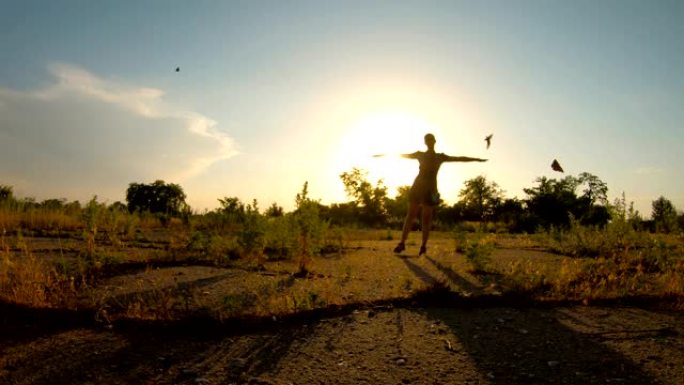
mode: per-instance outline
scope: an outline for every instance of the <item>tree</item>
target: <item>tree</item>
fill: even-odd
[[[568,176],[560,181],[543,177],[538,178],[534,181],[538,183],[537,187],[525,188],[523,190],[527,196],[525,203],[531,218],[536,224],[532,223],[529,225],[540,225],[547,228],[551,226],[569,226],[569,218],[568,214],[573,205],[576,200],[574,189],[576,185],[572,176]]]
[[[661,195],[659,198],[652,202],[652,218],[657,232],[671,233],[678,230],[678,225],[677,212],[672,202]]]
[[[533,232],[535,228],[529,226],[529,215],[524,208],[523,202],[516,198],[504,199],[495,209],[494,219],[507,225],[509,231],[514,232]]]
[[[481,175],[465,181],[465,187],[460,191],[459,195],[460,201],[466,213],[470,213],[473,217],[473,219],[481,221],[484,223],[493,216],[496,208],[503,199],[503,192],[495,182],[491,182]]]
[[[238,225],[244,222],[246,211],[246,205],[236,197],[224,197],[223,199],[219,198],[220,207],[216,210],[219,214],[218,221],[221,227]]]
[[[596,176],[587,172],[582,172],[577,179],[579,186],[584,186],[583,197],[589,199],[590,203],[593,204],[599,203],[606,206],[608,202],[607,195],[608,188],[606,183],[602,181]]]
[[[358,206],[353,202],[349,202],[347,203],[334,203],[329,206],[325,206],[321,205],[319,208],[321,218],[332,225],[341,226],[357,225],[359,222],[359,215],[360,215]]]
[[[40,204],[41,207],[46,209],[53,210],[58,210],[63,208],[66,203],[66,198],[56,199],[52,198],[54,199],[49,199],[43,200]]]
[[[0,202],[11,201],[13,198],[13,187],[8,185],[0,185]]]
[[[621,227],[627,229],[638,230],[642,228],[643,224],[643,220],[639,211],[634,208],[634,202],[627,203],[626,194],[623,192],[620,197],[615,199],[613,204],[609,208],[613,226]]]
[[[127,189],[126,198],[128,210],[132,212],[136,211],[165,214],[175,216],[179,215],[184,208],[188,205],[185,202],[186,195],[178,184],[166,183],[162,180],[158,180],[151,184],[135,183],[131,183]]]
[[[610,214],[606,205],[607,185],[597,177],[588,173],[583,173],[578,177],[568,176],[559,180],[542,177],[536,179],[538,186],[530,188],[524,188],[523,191],[529,196],[525,201],[531,220],[544,227],[557,226],[565,227],[569,226],[571,217],[575,218],[585,225],[592,225],[605,226],[610,218]],[[579,186],[584,186],[583,195],[578,197],[575,192]]]
[[[245,205],[241,202],[239,198],[235,197],[224,197],[223,199],[219,198],[218,200],[221,206],[218,210],[222,213],[231,216],[239,217],[243,215],[245,211]]]
[[[265,212],[265,216],[270,217],[282,217],[284,214],[284,209],[275,202],[273,202],[272,205],[267,208]]]
[[[409,203],[409,195],[411,186],[406,185],[397,187],[397,195],[393,198],[386,199],[385,206],[389,221],[393,225],[398,224],[396,225],[402,226],[407,210]]]
[[[356,203],[361,209],[360,215],[361,222],[372,226],[376,226],[384,224],[387,218],[386,204],[387,198],[387,187],[383,185],[382,180],[378,181],[375,187],[367,180],[367,172],[361,170],[353,167],[351,171],[342,173],[340,176],[345,187],[345,190],[350,197],[354,198]]]
[[[108,210],[112,211],[113,212],[118,212],[123,213],[127,211],[127,206],[121,202],[119,201],[117,201],[109,205]]]

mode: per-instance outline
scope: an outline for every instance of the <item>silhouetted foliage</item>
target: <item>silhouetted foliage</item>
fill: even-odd
[[[406,214],[409,203],[409,195],[411,186],[405,185],[397,188],[397,195],[393,198],[387,199],[385,205],[389,224],[401,228]]]
[[[63,208],[65,203],[66,203],[66,199],[64,198],[60,198],[62,199],[47,199],[41,202],[40,206],[43,208],[53,210],[57,210]]]
[[[15,200],[21,208],[25,211],[32,209],[39,208],[40,204],[38,203],[34,197],[25,197],[19,200]]]
[[[582,197],[588,199],[592,205],[597,204],[608,205],[607,194],[608,188],[606,183],[602,181],[596,176],[586,172],[582,172],[579,176],[577,180],[579,187],[584,187]]]
[[[355,226],[360,224],[359,222],[360,212],[359,207],[353,202],[348,203],[334,203],[329,206],[325,206],[321,205],[319,208],[320,216],[332,225],[339,226]]]
[[[299,262],[299,273],[305,273],[308,271],[309,257],[320,252],[322,246],[324,233],[329,224],[320,217],[319,208],[321,203],[308,197],[308,182],[305,182],[301,192],[296,195],[296,209],[292,215],[294,219],[294,223],[298,231],[300,261]]]
[[[458,202],[453,205],[447,205],[444,203],[440,204],[435,211],[435,226],[441,228],[449,228],[462,221],[466,220],[464,215],[465,209],[463,203]]]
[[[64,205],[64,208],[67,213],[71,214],[75,214],[80,212],[82,208],[81,207],[81,203],[78,201],[73,201]]]
[[[281,217],[284,215],[284,211],[283,207],[279,206],[277,203],[273,202],[272,205],[267,208],[265,212],[265,216],[270,217]]]
[[[623,192],[620,198],[616,198],[610,208],[610,213],[612,221],[612,224],[616,225],[618,224],[632,230],[643,230],[644,222],[639,211],[634,208],[634,202],[629,202],[628,205],[625,193]]]
[[[355,199],[355,203],[360,207],[360,218],[361,223],[371,226],[377,226],[385,224],[387,219],[387,212],[385,206],[387,198],[387,187],[383,185],[381,179],[374,187],[367,179],[367,173],[357,168],[353,168],[351,171],[342,173],[340,176],[345,187],[345,190],[349,196]]]
[[[219,198],[220,207],[215,210],[211,215],[207,216],[207,224],[209,225],[219,232],[224,231],[234,230],[245,220],[245,204],[241,202],[239,198],[235,197],[226,197],[222,198]]]
[[[535,221],[537,225],[546,228],[553,226],[569,227],[571,218],[577,219],[581,224],[605,226],[610,218],[609,211],[605,205],[599,205],[595,203],[606,203],[607,185],[597,177],[588,173],[583,173],[578,177],[568,176],[559,180],[542,177],[535,179],[539,186],[523,189],[528,196],[525,202],[530,216],[528,226],[533,225]],[[584,186],[583,195],[578,197],[575,191],[579,186]]]
[[[522,232],[532,232],[536,229],[530,226],[531,219],[529,214],[525,209],[522,201],[515,198],[503,200],[500,204],[495,207],[494,220],[502,222],[508,229],[508,231],[517,233]]]
[[[236,218],[240,218],[244,215],[245,209],[245,205],[236,197],[224,197],[223,199],[219,198],[218,200],[221,206],[218,210],[220,213]]]
[[[131,183],[127,190],[126,197],[127,205],[129,212],[133,212],[137,211],[164,214],[175,216],[179,215],[183,209],[187,206],[185,202],[186,195],[179,185],[170,183],[166,183],[162,180],[158,180],[151,184],[135,183]]]
[[[490,182],[483,176],[479,176],[465,181],[465,185],[459,194],[459,202],[462,206],[464,211],[464,215],[467,219],[472,220],[486,222],[492,218],[497,207],[503,199],[503,192],[495,182]]]
[[[13,187],[8,185],[0,185],[0,202],[5,202],[10,201],[14,199],[13,192]]]
[[[671,201],[662,196],[652,202],[652,217],[655,227],[655,231],[667,233],[673,232],[678,230],[678,226],[677,213],[675,208]]]
[[[127,211],[127,206],[123,203],[119,201],[117,201],[109,205],[108,209],[111,211],[116,212],[120,212],[122,213]]]
[[[241,220],[242,224],[240,231],[238,232],[237,242],[241,249],[244,256],[257,256],[260,265],[263,252],[265,246],[266,222],[265,218],[260,213],[258,207],[258,203],[255,198],[251,204],[242,205],[243,209]]]

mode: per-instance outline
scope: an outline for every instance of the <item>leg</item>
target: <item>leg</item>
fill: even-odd
[[[433,211],[433,207],[428,205],[424,205],[422,212],[422,243],[420,251],[420,254],[424,254],[426,251],[426,246],[429,238],[429,234],[431,227],[431,223]]]
[[[403,227],[401,239],[399,245],[395,248],[395,252],[399,252],[403,251],[405,242],[411,229],[411,228],[420,208],[419,203],[410,202],[408,208],[407,213]]]

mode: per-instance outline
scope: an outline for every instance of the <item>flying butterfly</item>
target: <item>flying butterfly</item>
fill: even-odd
[[[564,171],[560,164],[559,163],[556,159],[554,159],[551,165],[551,168],[555,171],[563,173]]]
[[[493,134],[489,134],[491,135],[486,136],[485,140],[487,144],[486,147],[488,150],[491,144],[491,140],[493,136]]]

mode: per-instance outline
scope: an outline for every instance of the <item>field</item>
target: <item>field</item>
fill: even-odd
[[[326,229],[319,252],[277,256],[254,253],[234,255],[224,239],[200,240],[202,233],[176,222],[162,226],[137,225],[135,231],[112,233],[79,229],[4,233],[0,245],[0,384],[129,384],[202,384],[247,383],[261,384],[456,383],[489,384],[532,383],[603,384],[684,383],[684,300],[684,242],[680,236],[575,228],[562,232],[528,235],[434,232],[426,256],[417,256],[419,234],[412,234],[405,253],[397,256],[391,252],[400,234],[393,230]]]

